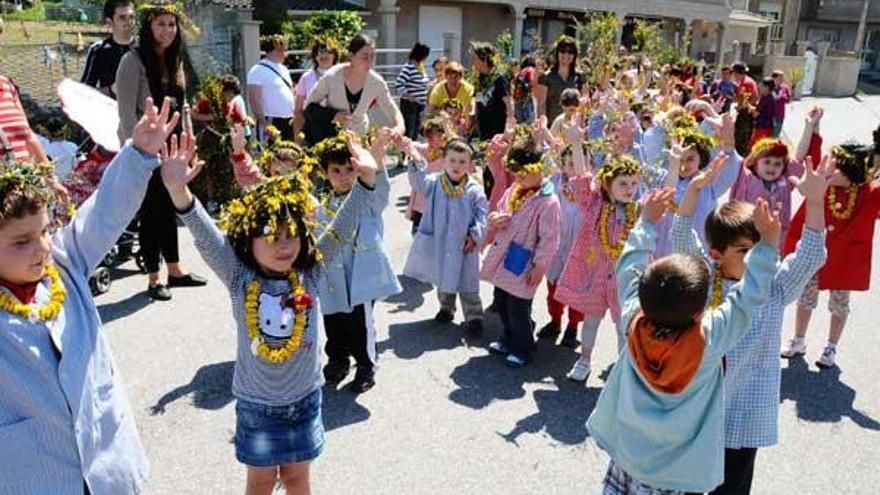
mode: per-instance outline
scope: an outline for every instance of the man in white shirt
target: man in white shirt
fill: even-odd
[[[263,44],[267,53],[264,59],[250,69],[247,76],[247,92],[250,105],[256,119],[260,127],[264,128],[268,125],[273,125],[281,131],[282,138],[288,140],[294,140],[292,121],[294,114],[294,86],[287,68],[283,63],[286,57],[287,45],[286,38],[280,35],[274,35],[264,38]]]

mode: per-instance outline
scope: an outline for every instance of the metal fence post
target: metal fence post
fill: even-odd
[[[63,77],[67,77],[67,59],[64,47],[63,32],[58,32],[58,49],[59,55],[61,59],[61,72]]]

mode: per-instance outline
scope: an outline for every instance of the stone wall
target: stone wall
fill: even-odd
[[[818,60],[813,95],[818,96],[845,97],[854,95],[858,84],[859,60],[851,56],[820,56]],[[764,76],[769,76],[775,70],[783,70],[786,74],[786,79],[791,82],[791,74],[795,68],[803,68],[805,63],[803,56],[785,56],[773,54],[766,55],[763,71]],[[801,88],[795,88],[796,93],[800,94]]]

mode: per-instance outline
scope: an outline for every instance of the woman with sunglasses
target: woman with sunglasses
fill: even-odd
[[[311,56],[313,63],[313,68],[302,75],[297,84],[295,90],[295,107],[294,136],[298,136],[303,127],[304,119],[305,102],[309,95],[314,89],[317,84],[319,79],[334,65],[339,61],[339,53],[338,49],[324,41],[316,41],[312,47]]]
[[[552,122],[562,111],[560,98],[563,91],[569,88],[583,89],[585,82],[585,75],[577,69],[578,50],[577,43],[574,39],[568,36],[562,36],[556,42],[552,50],[553,64],[549,70],[539,76],[537,85],[534,90],[535,97],[537,102],[537,118],[546,115],[548,122]]]

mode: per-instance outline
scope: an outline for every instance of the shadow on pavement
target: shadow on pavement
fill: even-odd
[[[113,303],[98,305],[98,309],[101,319],[104,324],[111,322],[115,320],[124,318],[142,309],[151,304],[151,300],[145,291],[133,294],[127,298]]]
[[[573,382],[564,378],[553,380],[558,388],[554,390],[538,390],[532,393],[539,411],[519,420],[511,431],[507,433],[497,433],[509,442],[518,445],[517,440],[519,436],[525,433],[538,433],[543,431],[553,439],[567,445],[574,445],[583,443],[589,435],[584,424],[594,408],[598,399],[601,388],[597,387],[586,387],[581,383]]]
[[[433,286],[419,281],[403,275],[398,275],[398,280],[404,290],[400,293],[386,298],[384,302],[394,306],[387,311],[391,314],[402,312],[412,312],[423,305],[425,300],[424,294],[433,290]]]
[[[370,411],[362,405],[356,402],[358,396],[345,388],[337,388],[333,386],[325,385],[323,389],[322,410],[322,415],[325,431],[330,431],[365,421],[369,419],[371,415]]]
[[[165,414],[166,406],[185,396],[193,394],[192,402],[195,408],[213,410],[221,409],[234,400],[231,390],[234,367],[234,361],[209,364],[198,369],[196,373],[188,384],[176,387],[163,395],[150,409],[151,415]]]
[[[430,351],[441,350],[450,350],[461,346],[464,341],[464,329],[452,323],[442,324],[430,319],[412,322],[391,324],[388,329],[389,338],[377,344],[379,355],[389,350],[393,352],[395,356],[404,359],[415,359]]]
[[[848,417],[860,427],[876,431],[880,429],[880,422],[853,407],[856,391],[840,381],[841,370],[836,367],[824,370],[811,371],[803,357],[789,359],[787,368],[783,366],[781,380],[781,402],[787,400],[795,401],[798,418],[806,421],[817,422],[839,422],[844,417]]]

